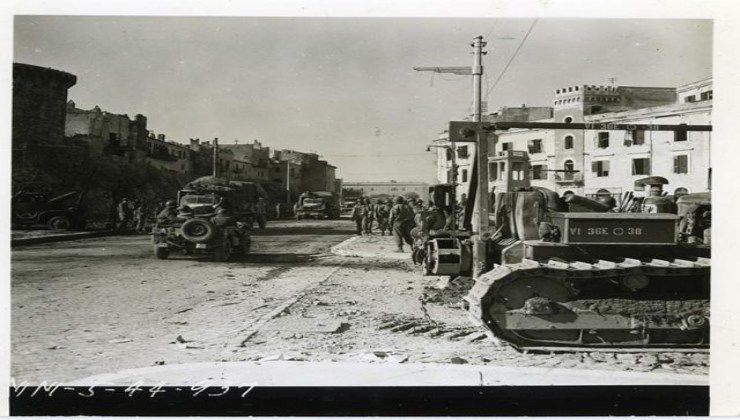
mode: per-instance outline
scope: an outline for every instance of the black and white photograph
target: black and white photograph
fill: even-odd
[[[712,9],[685,16],[580,16],[486,12],[447,16],[308,13],[181,13],[109,13],[53,12],[13,13],[8,67],[5,139],[9,278],[7,290],[10,414],[210,415],[223,398],[241,415],[348,415],[354,412],[327,406],[360,389],[383,390],[361,415],[652,415],[709,415],[710,368],[721,370],[709,338],[738,331],[712,317],[716,282],[733,280],[712,270],[712,236],[727,237],[729,225],[713,228],[713,194],[732,198],[737,188],[713,181],[712,174],[736,164],[712,148],[735,137],[712,118],[719,1]],[[338,396],[306,403],[300,393],[335,387]],[[588,410],[583,399],[622,398],[610,408]],[[433,388],[441,400],[417,397],[411,408],[397,401]],[[527,390],[554,400],[551,411],[528,401]],[[257,405],[279,390],[291,390],[270,409]],[[471,404],[444,392],[470,392]],[[714,250],[732,259],[732,246]],[[156,411],[158,398],[173,411]],[[725,200],[717,212],[731,213]]]

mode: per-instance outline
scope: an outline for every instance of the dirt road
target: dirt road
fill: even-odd
[[[17,382],[63,381],[130,368],[190,362],[255,360],[360,361],[376,363],[432,362],[672,372],[707,374],[707,355],[612,355],[608,354],[524,355],[506,347],[497,347],[469,322],[455,301],[440,300],[422,305],[420,297],[428,294],[437,279],[422,277],[408,262],[366,258],[341,257],[328,254],[330,247],[352,236],[351,221],[324,221],[274,222],[264,231],[256,231],[250,256],[226,264],[185,256],[174,256],[164,262],[153,258],[148,236],[119,236],[14,248],[12,255],[12,374]]]

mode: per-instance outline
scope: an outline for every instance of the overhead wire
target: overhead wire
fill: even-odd
[[[539,19],[537,17],[532,23],[529,28],[522,40],[513,54],[510,58],[502,71],[494,82],[487,90],[484,96],[484,99],[487,99],[491,91],[496,87],[499,82],[503,77],[510,66],[521,50],[526,41],[534,28]]]

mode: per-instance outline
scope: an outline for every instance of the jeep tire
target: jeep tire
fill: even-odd
[[[210,241],[216,235],[216,228],[209,220],[194,218],[195,219],[190,219],[184,222],[180,228],[182,237],[189,241],[196,243],[205,243]]]

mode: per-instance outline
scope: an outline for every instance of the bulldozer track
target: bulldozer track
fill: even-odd
[[[498,265],[478,278],[465,299],[469,313],[474,322],[480,325],[518,350],[536,352],[579,352],[583,351],[630,352],[708,352],[708,340],[697,343],[685,342],[676,346],[672,343],[646,342],[642,344],[603,341],[597,345],[582,340],[587,333],[599,335],[599,331],[582,326],[569,327],[567,322],[559,320],[557,326],[547,325],[554,332],[558,327],[563,331],[580,331],[581,341],[577,342],[534,340],[520,334],[508,324],[515,325],[517,320],[536,323],[539,318],[547,319],[547,312],[527,311],[527,304],[509,311],[502,311],[502,287],[519,288],[517,292],[521,295],[524,288],[532,288],[539,279],[558,283],[559,287],[568,287],[568,283],[591,284],[597,282],[617,284],[619,279],[624,279],[628,276],[655,279],[706,279],[708,283],[711,261],[707,258],[640,261],[636,259],[627,258],[621,261],[601,260],[594,262],[552,260],[541,262],[526,259],[516,264]],[[639,328],[649,329],[649,320],[640,325],[641,318],[650,318],[648,312],[663,304],[661,316],[677,318],[675,313],[682,311],[694,311],[700,315],[697,322],[706,320],[706,324],[676,329],[671,326],[656,326],[670,331],[708,329],[709,309],[709,298],[701,296],[682,300],[671,300],[659,297],[649,301],[644,298],[609,299],[608,295],[603,301],[613,301],[627,309],[616,308],[614,312],[600,313],[598,299],[592,299],[595,303],[589,307],[590,300],[553,299],[556,306],[563,302],[584,305],[579,308],[565,306],[570,313],[574,325],[586,315],[597,324],[600,317],[609,323],[609,315],[637,323],[635,335],[640,333]],[[541,300],[548,304],[551,300],[539,298],[536,291],[528,291],[531,301]],[[653,305],[649,310],[641,309],[639,305]],[[519,317],[509,322],[509,313]],[[683,332],[674,332],[679,335]]]

